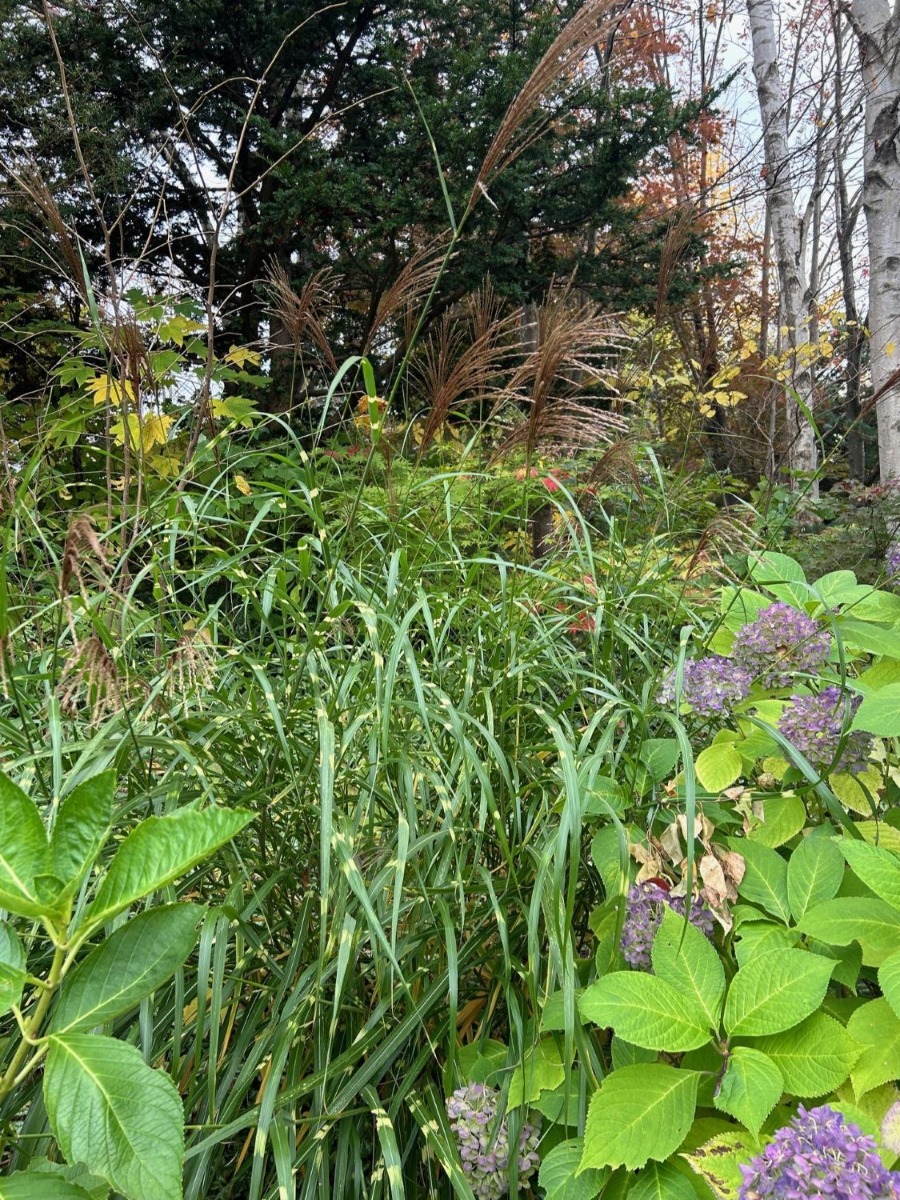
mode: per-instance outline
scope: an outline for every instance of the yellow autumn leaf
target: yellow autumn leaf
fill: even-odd
[[[161,414],[149,414],[144,417],[141,428],[141,442],[142,448],[145,452],[151,450],[157,445],[161,446],[166,443],[169,429],[173,423],[173,417]]]
[[[261,361],[261,354],[244,346],[232,345],[227,353],[224,357],[224,361],[241,369],[249,362],[252,365],[257,366]]]
[[[884,353],[889,357],[894,355],[896,349],[895,342],[892,340],[885,344]]]
[[[121,407],[124,398],[133,401],[135,397],[133,385],[130,380],[119,381],[107,374],[101,374],[86,382],[86,390],[93,396],[94,404],[113,403]]]
[[[252,489],[246,478],[240,474],[234,474],[234,482],[235,486],[240,493],[245,496],[248,496],[252,494]]]

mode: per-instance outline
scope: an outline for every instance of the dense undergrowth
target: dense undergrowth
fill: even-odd
[[[826,1098],[881,1139],[880,1125],[895,1099],[900,1021],[895,975],[900,902],[895,737],[899,734],[900,600],[858,584],[847,572],[810,585],[793,559],[765,554],[750,507],[721,515],[701,488],[666,476],[650,450],[625,446],[564,467],[495,461],[438,445],[415,466],[409,456],[303,448],[296,441],[210,446],[190,483],[156,481],[143,495],[140,520],[109,521],[88,493],[73,519],[59,509],[35,459],[6,512],[0,616],[3,634],[2,770],[28,792],[52,825],[60,801],[100,771],[118,778],[110,842],[79,881],[73,925],[121,839],[142,820],[190,810],[249,809],[254,819],[199,870],[189,855],[150,902],[206,904],[196,944],[169,980],[104,1011],[103,1032],[136,1047],[143,1061],[170,1076],[185,1111],[184,1195],[190,1197],[737,1196],[737,1161],[747,1162],[798,1101]],[[690,702],[693,659],[709,647],[730,664],[735,636],[772,602],[781,601],[816,618],[829,654],[793,663],[735,699],[694,705],[672,703],[675,688]],[[679,974],[684,921],[663,924],[671,949],[653,949],[655,978],[620,956],[635,880],[656,879],[655,921],[696,870],[697,903],[716,907],[715,952],[701,934],[684,938],[712,981],[673,1033],[669,997],[646,996],[642,983],[691,991]],[[5,1171],[35,1170],[60,1148],[128,1196],[169,1198],[163,1183],[151,1180],[129,1189],[88,1142],[74,1141],[39,1063],[2,1094]],[[834,755],[827,761],[791,752],[777,726],[793,695],[834,687],[841,696]],[[726,978],[779,970],[789,979],[787,1015],[758,1023],[727,1007],[715,1033]],[[865,774],[840,774],[840,756],[859,693],[882,694]],[[479,1085],[488,1116],[481,1162],[462,1167],[458,1124]],[[33,922],[16,919],[29,951],[23,1011],[39,996],[52,953],[33,940]],[[495,1141],[529,1135],[543,1163],[497,1159]],[[864,904],[856,926],[835,931],[815,904]],[[793,1063],[780,1030],[805,1031],[809,1062]],[[797,899],[795,860],[815,857],[805,904]],[[704,1171],[704,1151],[713,1137],[732,1174]],[[16,1024],[8,1013],[4,1071],[16,1050]],[[674,1086],[677,1112],[653,1111]],[[448,1117],[445,1097],[469,1087]]]

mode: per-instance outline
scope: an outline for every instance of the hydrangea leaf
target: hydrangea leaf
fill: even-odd
[[[0,922],[0,1014],[20,1004],[26,976],[26,957],[24,949],[16,931],[7,922]]]
[[[878,982],[884,996],[896,1015],[900,1019],[900,949],[884,961],[878,971]]]
[[[861,1053],[861,1047],[837,1020],[823,1013],[815,1013],[799,1025],[786,1032],[754,1040],[754,1047],[766,1055],[778,1068],[784,1080],[785,1090],[801,1099],[810,1099],[831,1093],[848,1078]]]
[[[865,696],[852,722],[851,730],[861,730],[883,737],[892,737],[900,735],[900,683],[891,683]],[[891,653],[892,657],[900,657],[900,644],[890,649],[886,647],[873,651]],[[873,636],[877,642],[881,636],[881,630]],[[873,649],[864,645],[862,649]]]
[[[744,1046],[736,1046],[730,1053],[725,1071],[714,1098],[715,1107],[734,1117],[755,1135],[784,1092],[784,1082],[780,1071],[773,1061],[759,1050]]]
[[[48,847],[44,826],[35,804],[20,788],[0,772],[0,906],[26,918],[40,916],[48,907],[37,893],[35,878],[46,871]]]
[[[688,1180],[680,1174],[676,1167],[670,1163],[651,1163],[638,1175],[628,1193],[629,1200],[696,1200],[696,1193]]]
[[[595,1200],[609,1176],[609,1169],[591,1168],[577,1175],[583,1152],[583,1138],[573,1138],[556,1145],[543,1159],[539,1173],[539,1182],[545,1193],[545,1200]]]
[[[608,1166],[632,1169],[644,1167],[649,1160],[664,1161],[678,1148],[689,1130],[695,1112],[698,1078],[696,1073],[660,1064],[651,1064],[623,1068],[608,1075],[592,1099],[586,1123],[583,1156],[579,1170]]]
[[[733,1132],[717,1135],[692,1152],[682,1155],[697,1175],[704,1179],[718,1200],[737,1200],[742,1181],[740,1165],[747,1162],[758,1150],[750,1133]]]
[[[73,1183],[62,1178],[45,1176],[38,1178],[30,1172],[16,1172],[0,1180],[0,1200],[91,1200],[90,1193]]]
[[[900,1019],[883,997],[864,1004],[853,1013],[847,1025],[847,1034],[862,1046],[862,1051],[851,1073],[851,1079],[855,1095],[857,1099],[869,1091],[887,1082],[900,1078]]]
[[[655,976],[671,986],[701,1011],[710,1029],[718,1030],[725,991],[725,978],[723,966],[718,954],[706,936],[671,909],[666,909],[655,937],[651,953]]]
[[[607,975],[586,989],[579,1002],[582,1015],[600,1026],[613,1028],[621,1038],[645,1049],[675,1052],[690,1050],[701,1046],[710,1039],[709,1025],[699,1004],[663,980],[642,972],[621,971]]]
[[[791,912],[795,920],[799,921],[810,907],[834,897],[840,887],[844,874],[844,861],[832,838],[820,836],[806,836],[791,854],[787,871],[787,892]]]
[[[696,777],[707,791],[716,794],[731,786],[741,775],[743,768],[743,761],[737,748],[730,742],[719,742],[705,748],[698,756],[695,762]]]
[[[552,1037],[540,1040],[532,1050],[526,1054],[525,1062],[516,1067],[511,1079],[507,1102],[510,1109],[534,1102],[542,1092],[556,1088],[565,1079],[565,1070],[557,1043]]]
[[[759,923],[745,923],[740,930],[740,935],[735,944],[735,953],[739,967],[745,966],[754,959],[775,949],[794,949],[801,938],[797,931],[769,921]]]
[[[729,846],[731,850],[743,856],[746,864],[746,871],[738,889],[742,898],[759,905],[787,925],[789,921],[790,912],[787,889],[787,862],[777,851],[746,838],[729,838]]]
[[[833,967],[833,961],[800,950],[778,949],[762,955],[740,968],[731,983],[725,1005],[724,1027],[731,1036],[760,1036],[777,1033],[797,1025],[818,1008],[824,997]]]
[[[854,874],[878,897],[900,911],[900,857],[881,847],[873,846],[861,840],[841,837],[838,842],[839,849]]]
[[[760,824],[752,829],[748,835],[750,839],[764,846],[774,849],[785,844],[803,828],[807,816],[804,802],[796,795],[771,795],[764,799],[764,819]]]
[[[879,966],[900,946],[900,911],[880,899],[863,897],[845,896],[823,902],[810,909],[798,923],[798,928],[805,934],[831,945],[847,945],[853,941],[858,941],[862,949],[864,965]]]

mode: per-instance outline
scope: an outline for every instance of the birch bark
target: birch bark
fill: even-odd
[[[879,392],[900,365],[900,115],[900,0],[892,8],[888,0],[853,0],[851,11],[859,42],[866,103],[863,205],[866,216],[869,254],[869,310],[868,315],[870,367],[874,391]],[[886,389],[877,406],[880,478],[882,483],[900,478],[900,383]]]
[[[813,413],[813,386],[808,321],[810,294],[801,252],[800,234],[795,207],[795,193],[791,168],[786,107],[779,64],[779,51],[772,0],[746,0],[752,39],[754,74],[764,134],[764,151],[766,170],[766,198],[779,283],[781,326],[786,328],[786,341],[790,351],[790,392],[786,398],[787,434],[789,445],[788,465],[794,471],[815,473],[819,461],[814,431],[803,410]],[[817,494],[817,483],[813,480],[812,491]]]

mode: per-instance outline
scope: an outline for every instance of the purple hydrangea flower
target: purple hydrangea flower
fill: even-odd
[[[713,655],[705,658],[685,661],[683,671],[682,700],[691,706],[698,715],[709,716],[728,712],[733,706],[746,698],[752,683],[752,677],[745,668],[729,659],[718,655]],[[660,703],[671,703],[675,697],[675,672],[673,668],[663,680],[659,694]]]
[[[477,1083],[471,1083],[457,1090],[445,1101],[452,1128],[457,1138],[463,1167],[475,1196],[487,1200],[494,1200],[508,1193],[509,1141],[506,1117],[496,1123],[499,1093],[496,1089]],[[540,1160],[537,1150],[540,1126],[524,1122],[519,1133],[518,1162],[519,1181],[523,1184],[538,1168]]]
[[[626,911],[621,940],[621,949],[626,962],[634,968],[647,971],[651,970],[651,947],[667,906],[683,917],[686,906],[685,897],[673,896],[663,887],[651,881],[645,881],[631,886],[626,898]],[[707,938],[712,939],[714,924],[712,912],[702,901],[692,899],[689,919]]]
[[[795,672],[815,673],[825,664],[830,646],[830,635],[806,614],[786,603],[779,601],[760,611],[755,621],[742,627],[736,635],[733,651],[735,662],[748,671],[752,678],[760,681],[765,688],[788,687]]]
[[[886,1170],[878,1154],[875,1141],[827,1105],[808,1111],[801,1104],[789,1125],[779,1130],[763,1152],[741,1167],[743,1180],[738,1200],[900,1200],[900,1174]]]
[[[893,587],[900,587],[900,541],[894,541],[888,547],[885,557],[885,565],[888,581]]]
[[[839,686],[830,686],[813,696],[792,696],[790,706],[785,709],[778,723],[779,730],[806,758],[811,766],[841,772],[861,773],[868,765],[872,739],[860,730],[850,733],[838,758],[844,723],[845,699]],[[861,702],[861,696],[850,699],[850,713],[854,712]]]

